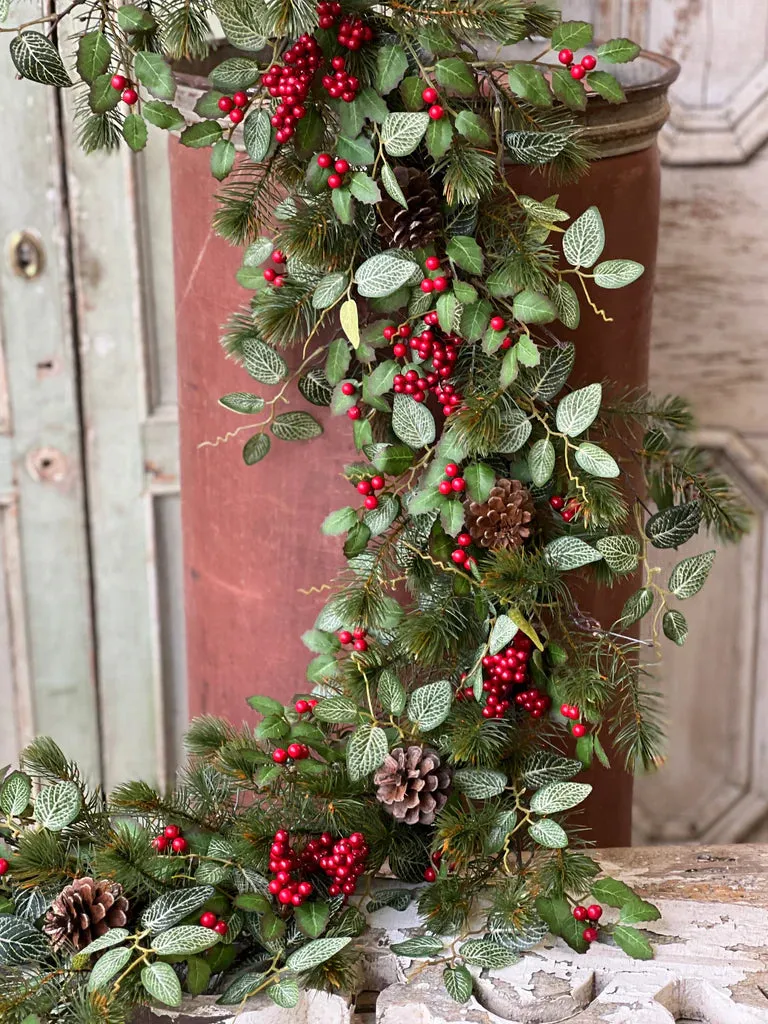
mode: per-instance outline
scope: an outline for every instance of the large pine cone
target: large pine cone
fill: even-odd
[[[399,166],[393,171],[408,204],[408,209],[387,196],[379,203],[377,209],[379,221],[377,233],[386,246],[410,250],[428,245],[441,231],[443,219],[440,198],[426,173],[417,169]]]
[[[50,937],[53,947],[57,949],[66,944],[70,944],[77,950],[81,950],[113,928],[126,926],[129,902],[123,895],[122,885],[106,880],[97,881],[89,877],[77,878],[56,897],[46,915],[43,930]]]
[[[535,509],[530,493],[519,480],[497,479],[486,502],[470,502],[467,512],[467,525],[473,540],[482,547],[492,549],[502,548],[515,549],[521,547],[532,534]]]
[[[376,797],[394,818],[409,825],[418,824],[431,825],[447,800],[452,778],[452,771],[441,763],[439,755],[433,751],[414,745],[406,749],[399,747],[392,750],[382,766],[374,775],[374,783],[377,788]]]

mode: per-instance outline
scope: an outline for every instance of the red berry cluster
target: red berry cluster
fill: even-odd
[[[577,739],[583,737],[587,731],[587,726],[577,720],[581,717],[580,708],[574,705],[562,704],[560,708],[560,713],[566,718],[575,722],[571,727],[572,735]]]
[[[357,483],[356,488],[359,493],[364,496],[364,505],[366,509],[373,510],[378,507],[378,499],[373,492],[382,490],[385,486],[385,481],[383,477],[379,475],[375,475],[367,480],[361,480]]]
[[[333,165],[333,171],[329,176],[327,180],[327,187],[333,190],[340,188],[343,184],[343,176],[350,170],[350,166],[347,160],[342,158],[333,158],[329,153],[320,153],[317,157],[317,162],[318,166],[324,169],[330,169]]]
[[[564,48],[558,52],[558,61],[569,68],[571,76],[576,80],[580,80],[584,78],[587,72],[594,70],[597,64],[597,60],[592,54],[587,54],[582,58],[580,63],[574,63],[574,54],[570,49]]]
[[[269,869],[275,877],[268,884],[269,892],[277,896],[278,901],[284,905],[300,906],[313,891],[313,885],[307,881],[298,881],[295,876],[301,867],[304,856],[300,857],[290,844],[289,832],[281,828],[275,833],[270,851]],[[332,841],[330,835],[324,834],[320,840],[327,838],[329,843]]]
[[[359,79],[351,74],[346,70],[345,61],[343,57],[338,56],[331,59],[331,64],[334,71],[333,75],[328,74],[323,76],[322,85],[332,99],[340,99],[348,104],[354,101],[360,86]]]
[[[581,504],[574,498],[567,500],[559,495],[553,495],[549,500],[550,506],[556,511],[560,513],[562,519],[566,522],[571,522],[575,517],[581,508]]]
[[[307,759],[310,755],[309,749],[305,744],[295,742],[290,744],[285,748],[277,748],[273,751],[272,756],[273,761],[278,765],[282,765],[299,760]]]
[[[437,101],[439,97],[437,91],[431,87],[423,89],[422,98],[425,103],[429,105],[428,115],[433,120],[439,120],[443,118],[444,114],[444,109]]]
[[[452,334],[439,338],[434,328],[438,328],[438,315],[435,310],[423,317],[427,328],[417,336],[412,336],[412,329],[408,323],[397,327],[386,327],[383,332],[385,339],[390,340],[397,336],[398,340],[393,347],[393,354],[397,359],[405,358],[408,350],[404,340],[410,338],[410,347],[417,352],[423,361],[431,358],[432,371],[423,376],[413,369],[394,377],[393,390],[397,393],[410,394],[416,402],[425,402],[427,390],[436,395],[438,403],[442,405],[446,416],[461,404],[462,398],[453,385],[445,381],[450,376],[457,358],[457,349],[463,340],[457,335]]]
[[[457,547],[451,554],[452,561],[458,566],[470,570],[475,563],[475,559],[470,556],[466,549],[473,542],[469,533],[460,533],[456,539]],[[461,479],[455,476],[454,479]]]
[[[442,270],[438,256],[431,256],[426,259],[425,264],[425,268],[431,272],[439,271],[438,276],[434,277],[427,277],[422,281],[420,286],[422,291],[426,294],[434,292],[440,293],[446,291],[449,285],[449,279]]]
[[[449,463],[444,468],[444,479],[438,484],[438,490],[442,495],[447,496],[453,493],[461,493],[465,491],[466,485],[464,478],[459,475],[460,471],[458,466],[454,463]]]
[[[219,99],[218,104],[219,109],[225,114],[229,116],[230,121],[236,124],[241,123],[245,115],[243,108],[247,107],[249,100],[247,93],[243,91],[239,91],[230,96],[223,96]]]
[[[285,283],[285,274],[279,272],[271,267],[267,267],[263,273],[264,280],[276,287],[283,287]],[[287,256],[280,250],[274,250],[271,255],[271,261],[281,267],[287,262]]]
[[[369,849],[363,832],[355,832],[331,846],[331,837],[326,833],[307,844],[307,852],[312,854],[315,864],[325,872],[327,876],[333,880],[328,890],[330,896],[343,895],[351,895],[355,892],[358,878],[364,873]],[[315,847],[311,849],[314,841]]]
[[[485,696],[485,703],[481,713],[486,718],[502,718],[513,704],[530,713],[533,718],[542,718],[551,705],[550,698],[536,688],[520,690],[528,681],[528,668],[533,646],[531,640],[523,632],[518,632],[511,645],[501,652],[486,656],[481,660],[484,671],[483,692]],[[457,700],[469,700],[473,698],[472,687],[458,690]]]
[[[272,97],[280,100],[271,118],[271,125],[276,128],[276,141],[281,144],[287,141],[294,135],[296,123],[305,117],[307,112],[303,104],[309,92],[315,73],[322,63],[323,57],[322,51],[314,37],[304,33],[284,55],[284,65],[273,64],[262,76],[261,81]]]
[[[182,854],[188,852],[188,843],[182,836],[180,827],[176,825],[170,824],[164,828],[163,832],[153,839],[151,845],[157,852],[162,853],[166,851],[170,845],[172,852]]]
[[[436,868],[439,869],[443,855],[441,850],[437,850],[432,854],[431,859],[435,867],[430,865],[424,870],[423,875],[424,880],[430,883],[436,882],[437,874]]]
[[[219,919],[213,912],[207,911],[201,915],[199,922],[200,926],[214,931],[222,936],[226,935],[228,930],[228,925],[226,921]]]
[[[345,646],[352,645],[354,650],[358,652],[363,653],[368,650],[368,644],[365,638],[367,634],[367,630],[361,628],[357,628],[353,631],[345,630],[340,631],[337,635],[341,644]]]
[[[586,928],[582,934],[583,939],[588,943],[592,943],[598,939],[598,923],[603,913],[603,908],[597,903],[586,908],[581,905],[577,905],[572,912],[575,919],[580,922],[587,921],[594,923]]]
[[[326,29],[331,28],[342,14],[342,7],[340,3],[336,2],[321,2],[316,7],[316,12],[318,15],[318,24],[321,29]]]
[[[364,44],[373,41],[374,33],[370,25],[366,24],[360,16],[352,15],[345,15],[339,22],[337,40],[339,44],[353,51],[359,50]]]
[[[297,714],[302,715],[312,711],[318,703],[318,700],[313,698],[308,700],[300,699],[295,702],[294,709]]]
[[[135,105],[138,100],[138,93],[129,80],[124,76],[120,74],[115,74],[111,80],[111,85],[113,89],[121,92],[121,98],[123,102],[130,106]]]
[[[10,864],[8,860],[4,858],[0,858],[0,878],[7,873],[10,867]]]

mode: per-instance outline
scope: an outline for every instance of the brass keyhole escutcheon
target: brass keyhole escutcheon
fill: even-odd
[[[35,235],[26,231],[19,231],[12,234],[9,239],[8,246],[9,262],[12,270],[16,275],[30,280],[39,276],[42,272],[44,265],[44,254],[41,242]]]

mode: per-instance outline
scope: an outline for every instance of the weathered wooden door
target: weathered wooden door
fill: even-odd
[[[3,245],[0,285],[0,672],[0,763],[12,762],[20,746],[36,733],[52,734],[89,774],[109,787],[133,775],[163,780],[178,758],[177,739],[186,720],[180,554],[174,328],[166,150],[160,138],[139,159],[125,153],[87,158],[76,145],[72,97],[15,79],[4,41],[0,55],[0,96],[6,152],[0,196],[0,233]],[[34,4],[17,4],[13,11],[19,21],[36,16]]]

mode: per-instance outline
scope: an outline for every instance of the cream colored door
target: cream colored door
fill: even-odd
[[[719,550],[709,588],[685,609],[690,621],[690,640],[683,650],[666,649],[658,680],[669,710],[669,758],[660,774],[637,781],[635,804],[636,842],[708,841],[720,843],[768,838],[768,685],[766,635],[768,571],[764,519],[768,504],[768,146],[768,0],[745,0],[735,5],[719,0],[563,0],[563,16],[592,18],[601,37],[624,35],[680,61],[683,70],[671,93],[671,120],[660,137],[663,162],[660,248],[654,312],[651,388],[658,393],[680,392],[693,402],[701,428],[701,439],[748,494],[757,511],[754,533],[738,548]]]

